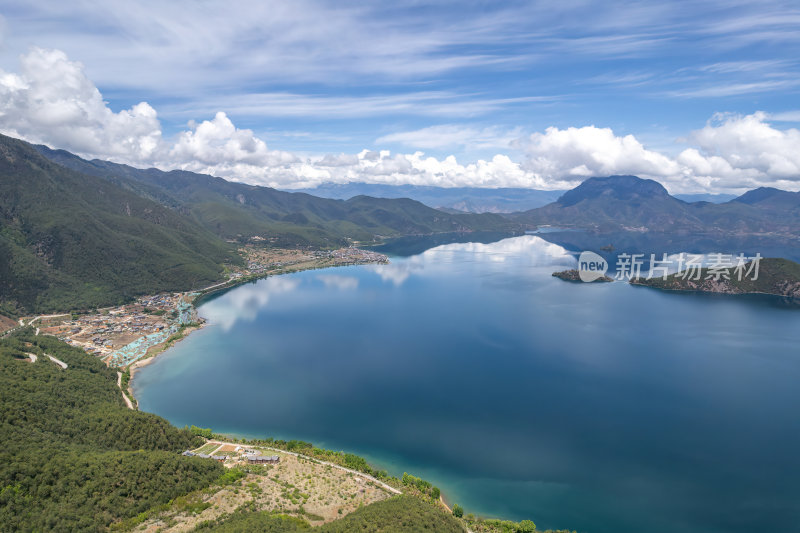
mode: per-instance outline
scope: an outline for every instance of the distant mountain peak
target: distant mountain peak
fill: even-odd
[[[747,192],[732,201],[751,205],[762,202],[766,200],[771,200],[782,199],[796,201],[800,198],[800,193],[794,193],[771,187],[759,187],[759,188],[751,190]]]
[[[645,179],[630,175],[613,175],[615,176],[589,178],[575,188],[567,192],[558,199],[557,203],[565,207],[571,206],[585,200],[594,199],[602,197],[628,201],[640,199],[669,198],[669,193],[661,184],[653,180]]]

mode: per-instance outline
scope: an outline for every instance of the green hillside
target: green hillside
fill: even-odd
[[[188,217],[107,181],[78,173],[55,164],[43,157],[27,143],[0,135],[0,303],[0,310],[12,315],[27,312],[59,311],[120,303],[136,295],[167,290],[185,290],[208,285],[221,278],[223,261],[239,261],[232,248]]]
[[[337,247],[354,240],[369,241],[386,236],[512,228],[511,223],[496,215],[450,215],[407,199],[376,199],[363,196],[344,201],[229,182],[220,178],[180,171],[142,170],[103,161],[86,161],[66,152],[39,147],[0,135],[0,314],[14,316],[120,304],[142,294],[198,288],[220,281],[225,263],[239,263],[231,240],[260,242],[274,246]]]
[[[115,372],[97,359],[50,336],[35,336],[29,327],[0,340],[0,462],[0,532],[37,531],[67,532],[78,531],[129,531],[166,508],[192,513],[190,493],[208,489],[207,495],[238,480],[242,473],[226,469],[220,463],[197,457],[185,457],[178,452],[200,446],[203,440],[184,429],[178,430],[158,416],[125,408]],[[335,521],[312,529],[321,533],[334,533],[354,531],[407,532],[425,531],[454,532],[464,531],[462,523],[412,487],[407,494],[365,506]],[[254,510],[247,505],[213,522],[200,524],[198,532],[288,532],[310,529],[306,521]],[[468,518],[474,531],[505,533],[532,530],[530,521],[517,523],[493,520],[476,520]],[[48,359],[48,354],[67,364],[65,369]]]
[[[37,146],[40,152],[53,161],[83,173],[103,178],[144,196],[190,214],[205,227],[222,238],[247,240],[255,236],[268,237],[277,245],[341,245],[349,239],[369,241],[378,236],[392,236],[482,230],[511,230],[520,226],[496,214],[449,214],[408,199],[390,199],[359,196],[346,200],[320,198],[304,193],[291,193],[264,187],[236,183],[206,175],[183,171],[164,172],[157,169],[140,169],[100,160],[86,161],[68,152]]]
[[[208,485],[223,473],[223,467],[215,462],[183,457],[175,452],[197,445],[197,437],[173,427],[157,416],[125,408],[116,381],[116,373],[94,358],[51,337],[35,336],[29,331],[0,340],[0,453],[0,531],[103,531],[110,524],[165,503],[177,496]],[[68,365],[64,370],[44,355],[52,355]],[[37,361],[31,363],[27,354],[37,355]]]

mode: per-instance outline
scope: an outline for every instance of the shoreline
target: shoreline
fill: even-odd
[[[134,404],[133,410],[139,410],[139,403],[133,392],[133,385],[135,377],[139,370],[152,364],[155,360],[184,339],[188,338],[191,333],[202,329],[210,324],[202,318],[198,325],[187,329],[181,338],[176,340],[168,347],[164,349],[163,344],[152,346],[148,351],[157,350],[153,355],[148,355],[130,364],[126,369],[130,374],[127,391]],[[334,268],[341,266],[355,266],[353,265],[322,265],[275,273],[268,273],[256,277],[245,279],[240,278],[215,286],[208,292],[200,291],[191,302],[194,312],[196,312],[197,306],[203,303],[202,299],[211,295],[228,291],[244,284],[275,276],[311,270]],[[400,494],[403,493],[368,474],[310,457],[310,459],[347,471],[375,482],[392,492]],[[441,491],[438,502],[448,513],[452,514],[452,508],[447,503],[445,494]],[[302,454],[268,446],[266,448],[283,453],[304,457],[309,457]],[[223,439],[213,438],[207,442],[215,441],[222,442]],[[361,264],[382,264],[378,262]]]
[[[204,303],[205,299],[215,295],[219,295],[243,285],[272,277],[313,270],[321,270],[346,266],[368,265],[375,264],[388,264],[388,257],[382,254],[375,254],[381,256],[370,261],[327,264],[309,264],[287,265],[287,267],[276,272],[267,272],[232,278],[227,281],[219,283],[198,291],[187,291],[184,295],[196,294],[189,303],[192,307],[193,313],[197,313],[197,308]],[[194,326],[185,328],[181,333],[181,337],[172,341],[169,346],[164,347],[169,342],[169,338],[162,343],[150,347],[144,356],[122,369],[130,373],[127,390],[138,411],[138,401],[133,392],[134,377],[139,370],[153,363],[157,358],[187,338],[191,334],[204,328],[210,324],[204,319],[197,317],[201,320]],[[301,268],[291,268],[297,265]],[[156,351],[151,356],[150,351]]]
[[[629,285],[658,291],[685,294],[708,295],[714,295],[734,297],[747,296],[769,297],[771,299],[780,299],[800,306],[800,298],[796,297],[767,292],[756,291],[742,292],[730,292],[698,289],[665,287],[661,287],[638,282],[628,281]]]

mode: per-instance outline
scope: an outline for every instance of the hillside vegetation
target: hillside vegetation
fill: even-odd
[[[215,462],[183,457],[175,452],[198,445],[199,438],[184,430],[178,430],[159,417],[125,408],[116,381],[116,373],[94,358],[51,337],[35,336],[29,329],[0,340],[0,460],[0,531],[102,531],[115,522],[132,517],[154,506],[163,504],[180,495],[206,486],[222,474],[224,468]],[[51,355],[69,365],[64,370],[44,355]],[[29,353],[38,357],[32,363]]]
[[[0,135],[0,293],[0,313],[15,315],[27,312],[61,311],[121,303],[139,294],[171,290],[185,290],[206,286],[221,278],[224,262],[240,261],[233,248],[182,214],[104,180],[81,174],[50,162],[26,143]]]
[[[372,241],[377,237],[482,230],[508,230],[519,226],[496,214],[449,214],[426,206],[419,202],[405,198],[377,198],[361,195],[345,200],[322,198],[303,193],[290,193],[266,187],[231,182],[220,178],[184,171],[165,172],[157,169],[140,169],[100,160],[87,161],[67,152],[39,146],[38,150],[53,161],[80,172],[108,180],[137,193],[190,214],[204,227],[225,239],[249,240],[254,237],[268,238],[270,242],[280,246],[340,246],[349,240]]]
[[[345,201],[326,199],[237,183],[205,175],[181,171],[144,170],[103,161],[86,161],[70,153],[32,145],[0,134],[0,313],[14,317],[26,314],[86,309],[123,303],[138,295],[200,288],[222,280],[225,264],[241,262],[233,243],[256,242],[271,246],[327,248],[345,245],[353,240],[370,241],[389,236],[511,228],[518,226],[497,215],[450,215],[409,199],[379,199],[362,196]]]
[[[177,452],[200,446],[204,441],[189,430],[179,430],[158,416],[125,408],[116,380],[116,372],[95,358],[52,337],[34,335],[28,327],[0,340],[0,480],[0,531],[83,531],[132,530],[160,510],[185,506],[188,495],[236,482],[243,474],[213,461],[196,457],[185,457]],[[404,476],[403,485],[409,493],[363,507],[337,520],[312,529],[321,533],[334,533],[354,531],[410,532],[421,531],[452,532],[463,531],[462,522],[435,504],[439,494],[430,495],[430,484],[412,476]],[[200,532],[255,531],[288,532],[309,529],[307,521],[246,508],[199,527]],[[531,530],[526,524],[488,520],[471,522],[476,531],[510,532]],[[344,464],[362,471],[371,469],[362,458],[341,453]],[[66,370],[49,360],[48,354],[67,364]]]
[[[792,298],[800,298],[800,264],[781,258],[765,258],[760,261],[757,279],[752,279],[753,275],[746,275],[750,268],[750,263],[744,269],[741,278],[733,268],[724,269],[724,276],[720,276],[706,268],[699,269],[699,272],[681,273],[671,274],[665,279],[661,277],[655,277],[651,279],[637,278],[630,282],[634,284],[669,290],[709,292],[732,294],[742,294],[755,293],[776,295]]]

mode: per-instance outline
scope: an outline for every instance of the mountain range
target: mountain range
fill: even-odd
[[[39,152],[53,162],[84,174],[101,178],[187,215],[220,238],[245,242],[257,236],[281,246],[326,246],[347,244],[350,240],[371,241],[378,237],[445,232],[509,229],[513,223],[497,214],[451,214],[436,210],[408,198],[388,199],[358,195],[345,200],[321,198],[300,192],[291,193],[266,187],[237,183],[206,175],[177,170],[166,172],[154,168],[142,169],[101,160],[87,161],[66,151],[37,146]]]
[[[3,311],[13,315],[26,310],[59,311],[122,302],[137,294],[167,289],[182,290],[212,282],[222,275],[223,263],[239,260],[230,246],[179,212],[100,178],[79,173],[51,162],[26,143],[5,137],[0,140],[0,292]]]
[[[512,214],[444,212],[407,198],[377,198],[361,194],[345,199],[320,198],[303,192],[288,192],[180,170],[141,169],[101,160],[86,160],[65,151],[30,144],[0,135],[0,312],[13,316],[29,312],[59,311],[117,304],[141,294],[191,289],[208,285],[223,278],[226,266],[240,263],[236,248],[244,243],[262,241],[274,246],[319,248],[343,246],[355,241],[372,242],[391,237],[481,231],[509,233],[549,226],[588,230],[587,235],[615,232],[630,235],[693,235],[797,238],[800,233],[800,194],[767,188],[756,189],[724,203],[688,202],[670,195],[660,183],[631,176],[592,177],[546,205]],[[438,189],[410,187],[409,192],[443,197]],[[527,191],[527,201],[544,201],[543,191]],[[480,190],[460,189],[447,194],[478,194]],[[483,191],[489,201],[506,193]],[[346,196],[347,187],[330,187]]]
[[[188,172],[137,168],[104,161],[88,161],[71,154],[0,135],[0,312],[14,316],[28,312],[59,311],[117,304],[141,294],[198,288],[222,279],[226,264],[241,262],[235,248],[258,237],[277,247],[339,247],[354,241],[367,241],[403,235],[482,230],[512,230],[518,223],[494,214],[446,214],[409,199],[384,199],[359,196],[343,201],[230,182],[220,178]]]
[[[513,188],[440,187],[430,186],[371,184],[355,182],[351,183],[337,184],[326,183],[314,188],[299,190],[323,198],[347,199],[359,195],[384,198],[411,198],[431,207],[452,212],[491,213],[508,213],[524,211],[546,205],[556,200],[566,191]]]
[[[664,187],[656,181],[631,176],[592,177],[564,194],[556,201],[546,206],[508,216],[523,225],[536,226],[550,225],[591,230],[597,232],[612,232],[616,231],[734,235],[747,235],[762,234],[792,236],[800,235],[800,194],[771,188],[759,188],[724,203],[686,202],[670,195]]]
[[[394,185],[351,182],[342,184],[324,183],[314,188],[292,190],[295,192],[303,192],[324,198],[345,199],[360,195],[383,198],[411,198],[431,207],[453,213],[463,212],[482,213],[510,213],[526,211],[544,206],[557,200],[567,190],[544,190],[517,188],[440,187],[434,186]],[[736,195],[724,194],[701,194],[676,194],[676,198],[688,202],[704,201],[714,203],[722,203],[734,199]]]

